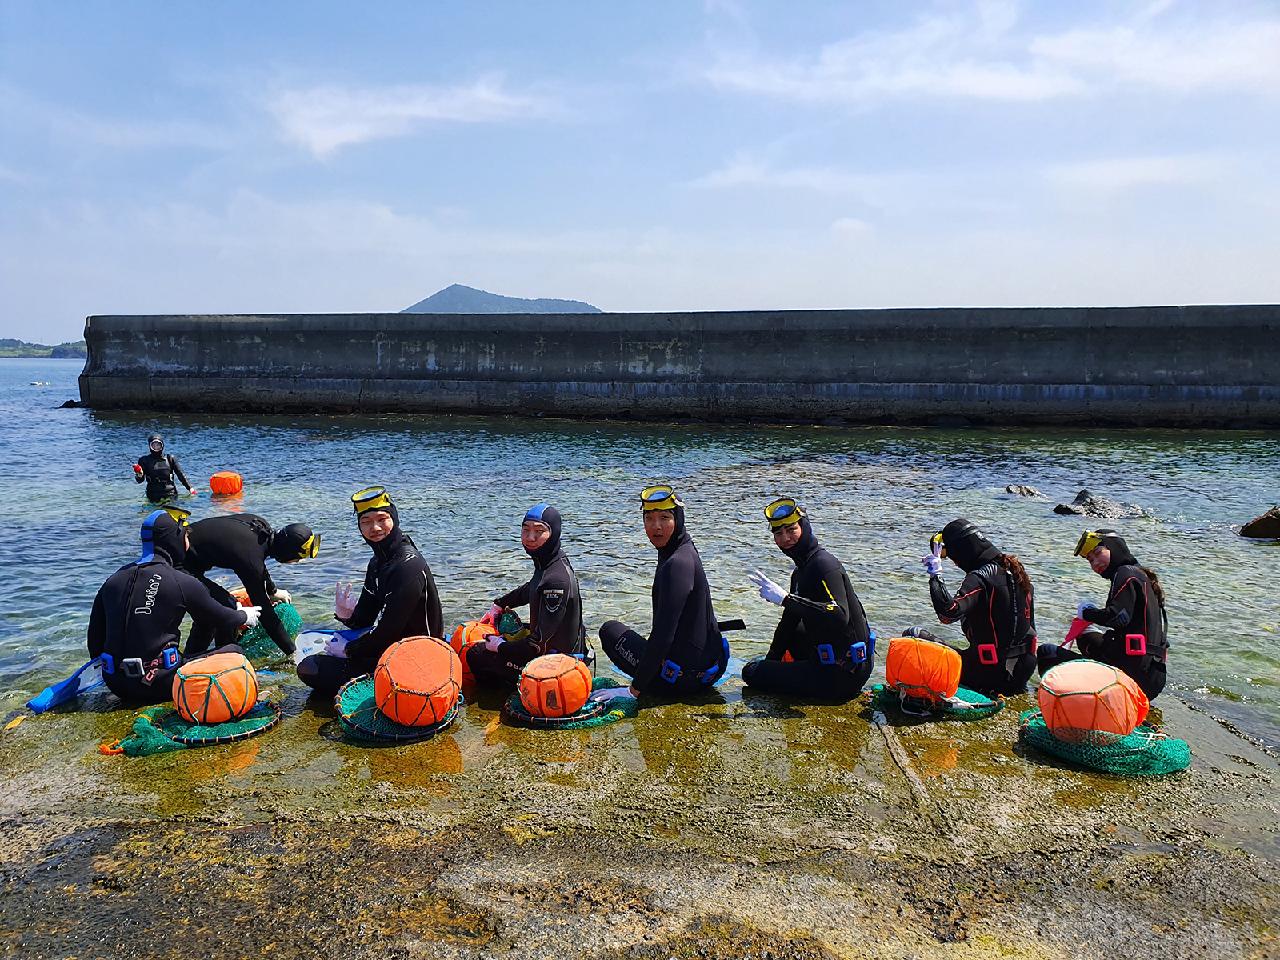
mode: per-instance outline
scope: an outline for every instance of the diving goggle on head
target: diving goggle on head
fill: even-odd
[[[1102,544],[1105,535],[1101,532],[1093,531],[1084,531],[1076,545],[1074,553],[1075,556],[1086,557]]]
[[[932,552],[935,547],[941,547],[937,555],[944,560],[947,556],[947,551],[943,539],[943,535],[940,531],[930,537],[930,548]]]
[[[190,511],[178,506],[163,506],[161,509],[171,517],[181,528],[185,528],[189,526]]]
[[[321,542],[321,535],[318,533],[313,533],[310,537],[301,544],[298,555],[299,559],[314,559],[318,554]]]
[[[640,496],[642,503],[642,512],[661,510],[674,510],[683,504],[676,495],[673,487],[668,484],[658,484],[645,487],[642,491]]]
[[[804,510],[799,506],[794,498],[784,497],[774,501],[764,508],[764,514],[770,526],[771,530],[776,531],[780,529],[800,522],[801,518],[805,516]]]
[[[379,485],[365,488],[355,493],[351,497],[356,515],[359,516],[371,510],[385,510],[391,506],[391,499],[385,487]]]

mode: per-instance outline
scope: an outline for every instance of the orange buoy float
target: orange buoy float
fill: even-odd
[[[961,660],[958,652],[944,644],[917,638],[900,637],[890,639],[886,663],[886,684],[905,696],[938,702],[955,695],[959,687]]]
[[[256,705],[259,691],[256,672],[248,660],[240,653],[221,653],[199,658],[180,665],[174,674],[172,694],[175,707],[180,715],[189,722],[207,725],[223,723],[242,717]]]
[[[387,718],[402,725],[419,727],[432,726],[444,720],[457,703],[461,688],[462,667],[458,656],[449,644],[434,638],[422,636],[403,639],[391,645],[380,657],[374,673],[375,706]]]
[[[1106,745],[1130,734],[1146,717],[1149,711],[1149,700],[1136,682],[1120,669],[1097,661],[1078,659],[1059,664],[1043,675],[1037,697],[1047,728],[1055,738],[1068,743]]]
[[[243,479],[240,474],[232,471],[220,471],[212,475],[209,480],[209,489],[213,495],[234,495],[243,492]]]
[[[546,718],[561,718],[577,713],[586,703],[592,689],[592,675],[583,662],[569,655],[556,653],[537,657],[524,666],[519,682],[520,701],[532,716]]]
[[[458,655],[462,666],[462,680],[464,684],[470,684],[474,682],[474,678],[467,661],[467,651],[472,647],[478,644],[482,644],[488,637],[496,635],[498,631],[494,626],[477,620],[461,622],[454,630],[449,641],[450,645]]]

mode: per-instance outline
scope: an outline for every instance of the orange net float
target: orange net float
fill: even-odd
[[[453,631],[450,637],[449,644],[460,657],[465,647],[478,642],[482,642],[489,637],[498,633],[497,629],[492,625],[476,620],[461,622]]]
[[[904,696],[921,699],[936,703],[956,695],[959,685],[961,669],[961,659],[959,653],[946,645],[918,638],[899,637],[890,639],[886,663],[886,684]]]
[[[1146,718],[1149,711],[1149,700],[1132,678],[1118,668],[1092,660],[1081,659],[1059,664],[1043,675],[1037,696],[1042,715],[1049,732],[1060,741],[1076,744],[1108,745],[1132,733]]]
[[[532,716],[544,718],[561,718],[577,713],[586,703],[592,689],[592,675],[584,663],[568,654],[546,654],[531,660],[522,670],[519,682],[519,692],[521,703]]]
[[[462,668],[458,655],[448,643],[434,638],[421,636],[403,639],[391,645],[381,656],[373,675],[375,706],[382,715],[393,722],[406,726],[421,727],[432,726],[444,720],[457,703],[461,690]]]
[[[189,722],[205,725],[224,723],[244,716],[257,704],[259,691],[256,672],[248,660],[240,653],[222,653],[200,658],[180,665],[175,672],[172,689],[174,705],[180,715]]]
[[[212,475],[209,480],[209,489],[213,495],[234,495],[243,492],[243,479],[240,474],[233,471],[220,471]]]

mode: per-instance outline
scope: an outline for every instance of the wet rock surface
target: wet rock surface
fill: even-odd
[[[1095,495],[1086,489],[1082,489],[1070,504],[1059,504],[1054,507],[1054,513],[1066,515],[1077,515],[1109,519],[1120,519],[1145,516],[1146,512],[1140,506],[1118,502],[1105,497]]]
[[[1243,525],[1240,532],[1243,537],[1265,539],[1280,539],[1280,507],[1273,507],[1263,514]]]
[[[1005,487],[1005,492],[1016,495],[1026,497],[1038,497],[1042,496],[1041,492],[1033,486],[1018,484],[1010,484]]]

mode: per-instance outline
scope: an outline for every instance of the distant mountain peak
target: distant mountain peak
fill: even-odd
[[[545,298],[529,299],[499,295],[460,284],[454,283],[400,312],[407,313],[472,314],[527,313],[602,313],[599,308],[581,301]]]

